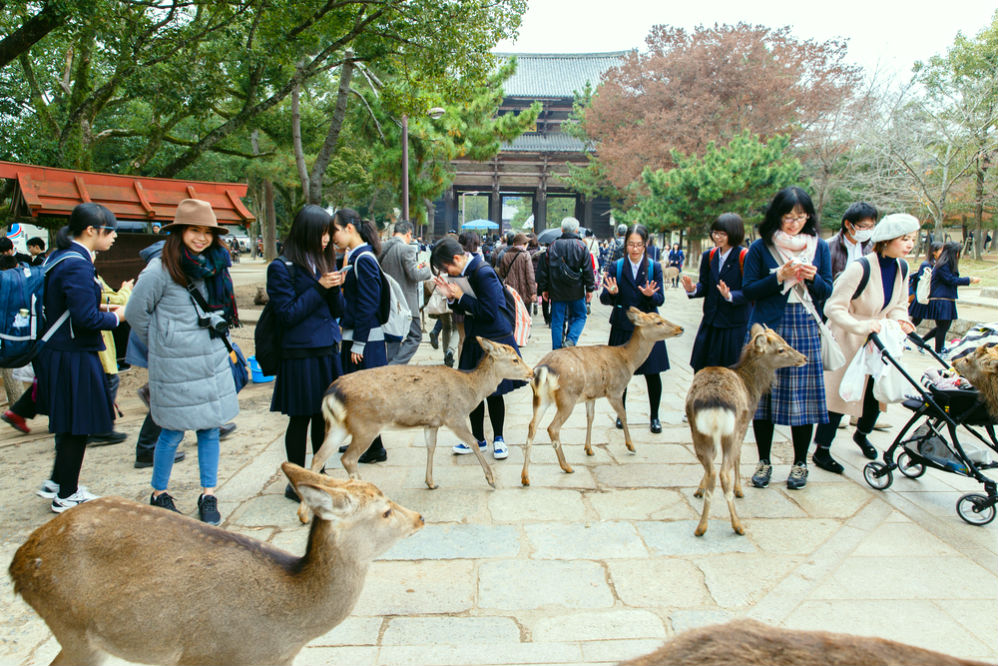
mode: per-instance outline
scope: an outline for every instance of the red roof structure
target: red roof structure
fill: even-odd
[[[256,218],[241,201],[248,189],[248,184],[192,181],[109,174],[45,167],[0,161],[0,179],[15,180],[12,211],[14,217],[37,217],[42,214],[67,217],[78,203],[93,202],[107,206],[120,220],[155,221],[172,222],[178,202],[187,198],[196,198],[210,203],[220,224],[249,224]]]

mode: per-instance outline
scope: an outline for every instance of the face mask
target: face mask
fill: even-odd
[[[865,229],[863,230],[854,230],[852,234],[856,241],[860,243],[864,243],[870,240],[872,237],[873,229]]]

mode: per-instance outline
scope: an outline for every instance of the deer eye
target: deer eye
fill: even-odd
[[[390,517],[392,513],[392,509],[390,508],[383,513],[383,517],[387,519],[388,518]]]

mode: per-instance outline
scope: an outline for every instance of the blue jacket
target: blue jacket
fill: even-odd
[[[757,239],[750,247],[745,259],[742,283],[742,291],[745,298],[755,303],[749,318],[749,324],[762,323],[773,329],[780,324],[786,306],[789,293],[782,293],[782,286],[777,280],[776,273],[777,263],[762,239]],[[813,263],[818,269],[813,281],[806,284],[808,290],[819,311],[832,291],[832,284],[830,254],[827,243],[819,237]]]
[[[970,284],[970,277],[960,277],[958,273],[954,273],[946,263],[937,263],[933,269],[930,285],[930,299],[948,299],[955,300],[958,298],[957,291],[957,286],[966,286]]]
[[[634,326],[627,316],[628,309],[633,306],[644,312],[657,312],[658,307],[664,304],[663,277],[661,263],[652,262],[652,280],[658,284],[658,290],[649,298],[638,290],[648,282],[648,259],[642,262],[639,268],[636,282],[632,274],[629,259],[625,257],[608,266],[608,275],[617,280],[618,294],[611,294],[605,287],[600,296],[600,303],[614,306],[609,320],[612,327],[626,331],[632,331]],[[619,280],[617,276],[617,263],[622,262]]]
[[[63,351],[100,351],[105,349],[100,331],[115,329],[119,320],[113,313],[100,311],[101,289],[96,280],[96,270],[87,250],[78,244],[73,244],[70,248],[57,250],[51,254],[50,261],[54,261],[66,253],[75,253],[83,259],[67,258],[52,268],[46,277],[44,300],[46,322],[50,325],[68,309],[70,313],[69,320],[60,327],[47,342],[47,348]]]
[[[369,244],[363,244],[350,252],[350,264],[341,290],[340,301],[341,317],[340,324],[344,330],[352,330],[352,339],[354,343],[354,352],[363,354],[363,347],[368,340],[383,340],[384,336],[378,316],[381,294],[381,270],[377,258]],[[364,252],[372,253],[361,257]]]
[[[340,315],[340,289],[336,287],[328,289],[319,284],[317,275],[311,274],[307,268],[295,264],[293,284],[290,270],[283,260],[272,261],[267,270],[267,292],[282,330],[282,347],[289,349],[310,349],[336,346],[341,340],[340,328],[336,320]]]
[[[451,307],[454,312],[465,315],[464,325],[466,338],[477,336],[497,341],[513,334],[506,302],[503,285],[491,266],[478,255],[474,255],[467,266],[464,274],[475,295],[463,294],[460,299],[452,303]]]
[[[720,266],[720,250],[714,251],[714,258],[709,257],[712,251],[708,250],[703,253],[700,264],[700,276],[694,293],[688,294],[689,298],[704,298],[702,325],[720,328],[746,327],[752,308],[751,303],[746,299],[742,290],[743,274],[739,257],[743,247],[737,246],[730,251],[723,266]],[[718,283],[723,280],[731,292],[731,302],[723,298],[717,288]]]

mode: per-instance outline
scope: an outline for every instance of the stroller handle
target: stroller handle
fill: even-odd
[[[868,337],[868,341],[873,343],[881,352],[885,352],[885,348],[883,343],[880,339],[877,333],[870,333]]]

